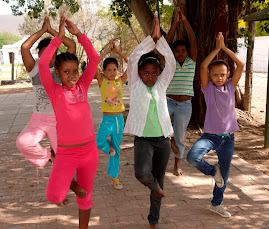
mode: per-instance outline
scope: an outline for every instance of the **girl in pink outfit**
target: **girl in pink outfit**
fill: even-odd
[[[76,172],[78,185],[87,191],[87,195],[83,198],[77,197],[77,202],[79,209],[79,229],[88,228],[88,224],[90,215],[90,210],[93,205],[91,198],[93,183],[98,163],[98,152],[95,140],[95,136],[90,107],[87,100],[87,92],[90,84],[95,74],[99,61],[99,57],[87,36],[81,33],[79,29],[69,20],[62,16],[60,22],[59,31],[59,35],[53,39],[41,57],[39,62],[40,74],[43,85],[51,101],[56,116],[57,144],[58,144],[57,153],[47,187],[47,198],[53,203],[60,203],[65,199],[74,175]],[[65,32],[65,25],[70,33],[77,36],[79,41],[86,51],[89,61],[85,72],[79,78],[79,65],[77,57],[73,54],[69,53],[62,53],[56,57],[55,66],[55,71],[62,81],[62,86],[55,83],[52,78],[49,68],[49,63],[53,55],[62,42]]]

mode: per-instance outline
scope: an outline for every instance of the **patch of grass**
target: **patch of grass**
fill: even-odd
[[[23,64],[15,64],[14,69],[14,79],[25,79],[29,78],[28,73],[27,73]],[[12,65],[10,64],[6,65],[0,65],[0,81],[3,80],[11,80]]]

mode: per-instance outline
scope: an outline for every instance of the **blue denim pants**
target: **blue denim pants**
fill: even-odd
[[[213,199],[211,202],[214,207],[221,204],[223,200],[223,194],[226,188],[228,181],[230,166],[233,155],[234,149],[234,134],[232,133],[225,136],[221,136],[213,134],[204,133],[198,141],[196,142],[188,153],[187,157],[187,161],[191,164],[195,166],[195,167],[206,175],[214,176],[216,172],[216,168],[212,165],[203,160],[203,156],[211,150],[215,150],[217,154],[218,158],[218,163],[220,167],[221,174],[224,180],[224,186],[221,188],[219,188],[215,185],[213,192]]]
[[[158,184],[163,189],[165,171],[167,166],[170,154],[170,138],[160,137],[137,137],[136,135],[134,142],[134,159],[135,175],[137,179],[151,190],[150,201],[150,211],[148,217],[149,224],[158,224],[160,213],[161,202],[162,198],[156,196],[152,193],[158,191]]]
[[[108,139],[106,138],[111,135],[111,142],[116,152],[115,156],[109,156],[109,161],[107,170],[107,174],[111,176],[113,178],[117,178],[118,176],[119,167],[120,163],[120,146],[121,140],[123,135],[124,123],[123,115],[122,114],[118,115],[103,115],[103,119],[101,123],[97,134],[96,141],[98,149],[104,150],[103,151],[107,154],[108,154],[110,150],[110,144]]]
[[[174,154],[174,157],[182,159],[184,154],[185,148],[185,134],[191,117],[192,111],[192,105],[191,100],[188,100],[183,102],[179,102],[174,100],[170,98],[167,98],[168,109],[170,117],[171,116],[173,116],[173,123],[174,135],[175,143],[178,149],[179,149],[180,155]]]

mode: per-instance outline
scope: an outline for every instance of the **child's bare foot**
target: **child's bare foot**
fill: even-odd
[[[173,171],[172,173],[176,176],[180,176],[184,174],[183,173],[181,169],[174,166]]]
[[[83,198],[87,195],[87,191],[78,185],[76,181],[73,179],[71,183],[70,188],[78,197],[82,199]]]
[[[65,198],[67,199],[65,199],[60,203],[56,204],[60,207],[63,207],[69,203],[69,199]]]
[[[49,161],[53,164],[55,159],[56,155],[53,149],[50,150],[51,154]]]
[[[158,191],[157,192],[153,192],[154,195],[158,197],[165,197],[166,196],[163,190],[159,187]],[[158,186],[159,186],[159,185],[158,184]]]
[[[158,224],[150,224],[150,229],[161,229]]]
[[[173,171],[172,173],[176,176],[179,176],[183,174],[181,169],[179,168],[180,164],[180,160],[182,159],[175,157],[175,161]]]

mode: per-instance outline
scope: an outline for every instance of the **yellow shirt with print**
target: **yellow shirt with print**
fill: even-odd
[[[100,89],[102,100],[102,104],[101,111],[104,112],[122,112],[126,109],[124,109],[124,105],[122,97],[122,82],[121,78],[119,78],[115,80],[108,80],[107,78],[103,77],[103,81],[101,85]]]

